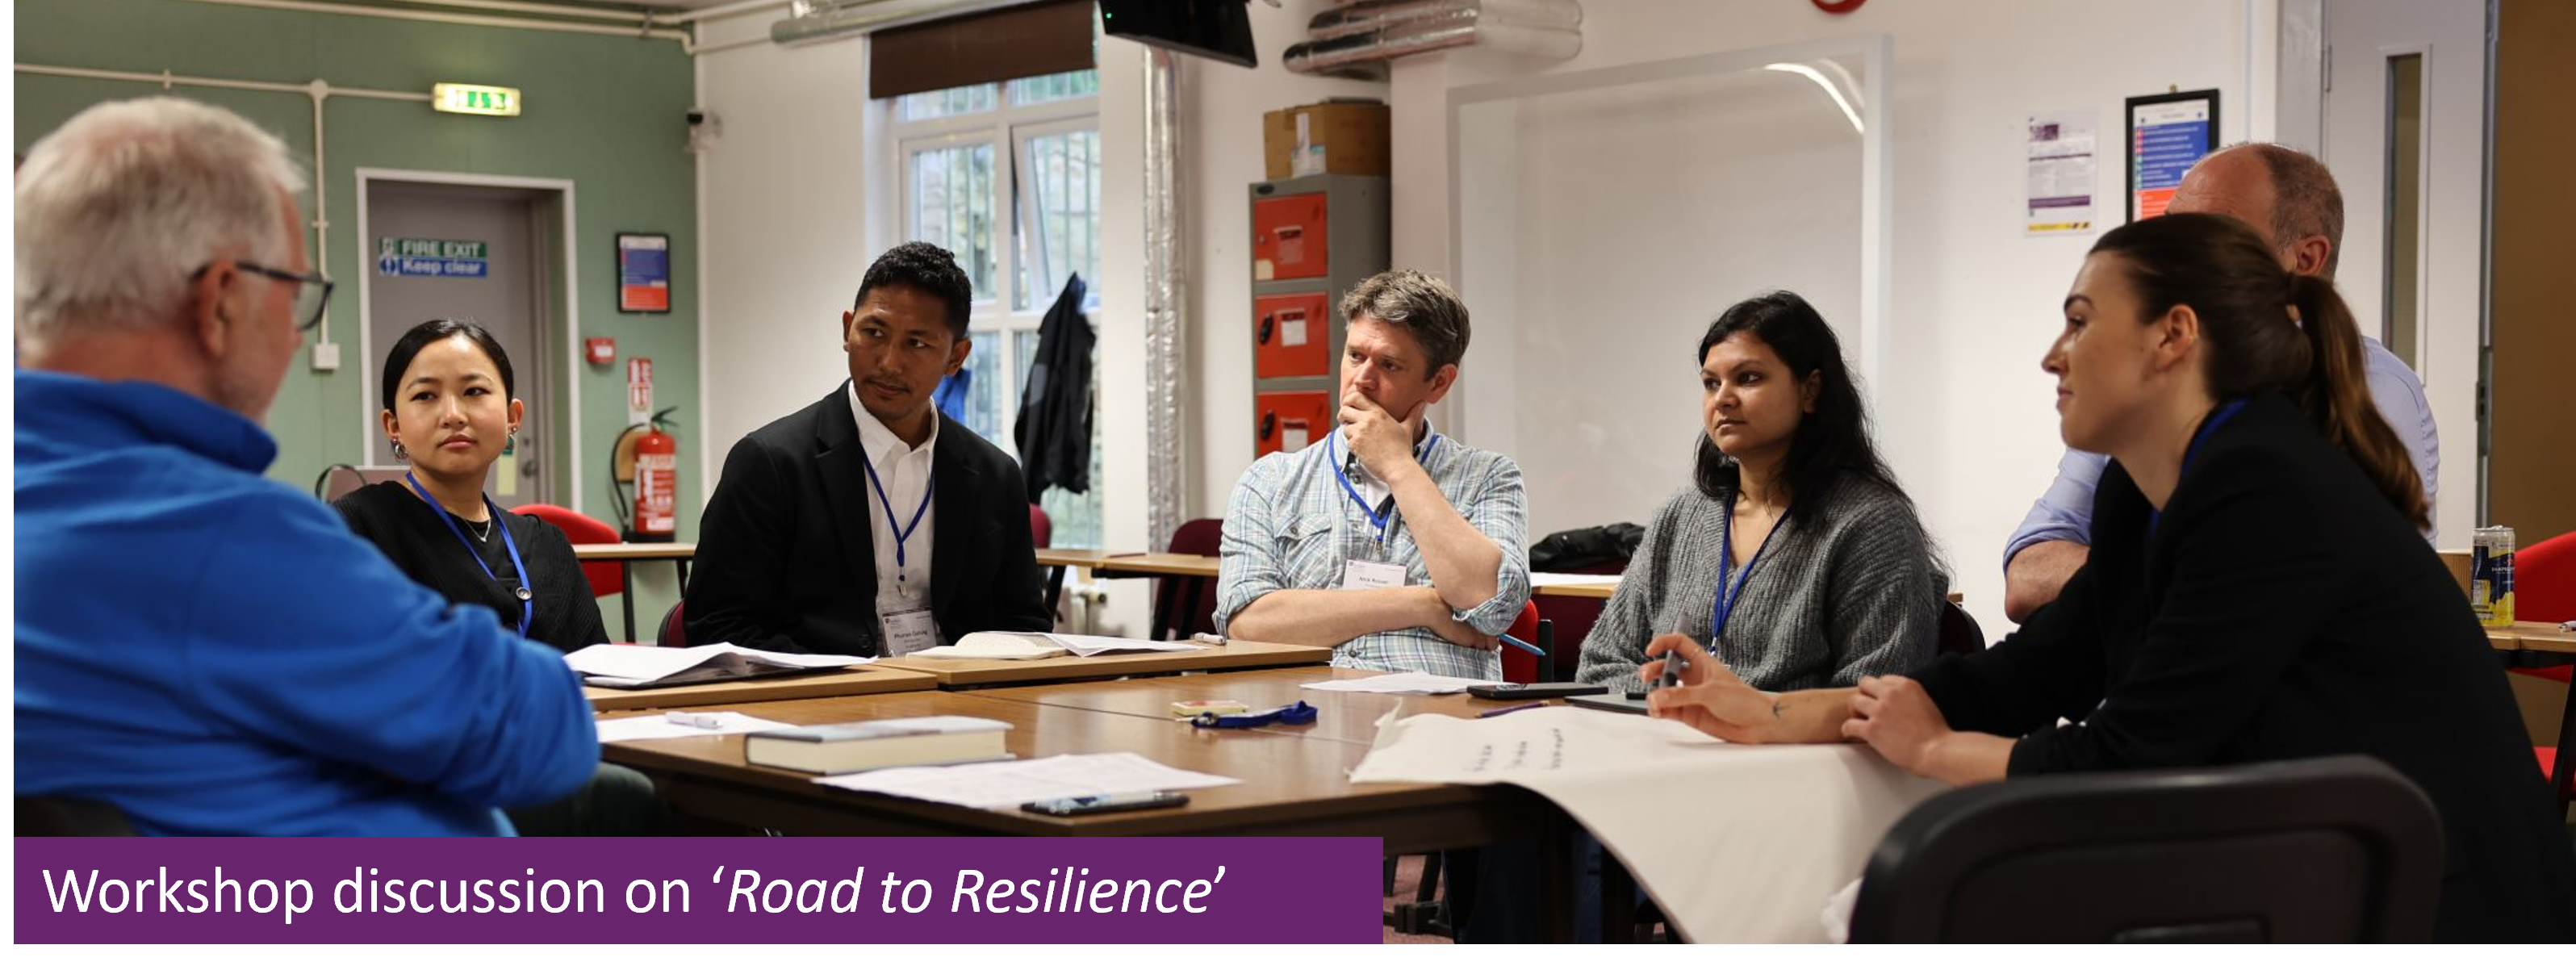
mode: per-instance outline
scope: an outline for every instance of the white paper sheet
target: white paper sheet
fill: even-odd
[[[1511,783],[1534,791],[1563,807],[1621,860],[1684,935],[1695,942],[1823,942],[1821,912],[1834,892],[1858,876],[1877,843],[1903,813],[1944,788],[1896,769],[1863,746],[1844,744],[1755,746],[1725,744],[1672,721],[1560,706],[1480,720],[1418,714],[1383,726],[1371,752],[1352,773],[1352,782]]]
[[[1239,783],[1239,779],[1174,769],[1132,752],[1066,755],[1027,761],[992,762],[943,767],[906,767],[816,778],[816,783],[848,789],[977,808],[1007,809],[1032,801],[1149,791],[1199,789]]]
[[[917,652],[910,656],[952,659],[1029,660],[1068,655],[1089,657],[1112,652],[1183,652],[1206,649],[1201,645],[1115,637],[1060,634],[978,632],[963,637],[958,644],[937,647]]]
[[[721,735],[790,728],[794,726],[725,710],[725,712],[687,712],[691,718],[714,718],[715,725],[677,723],[664,713],[600,719],[597,726],[599,741],[603,744],[627,741]]]
[[[1064,634],[1050,634],[1048,638],[1077,656],[1088,657],[1110,652],[1186,652],[1206,649],[1202,644],[1181,642],[1168,642],[1129,638]]]

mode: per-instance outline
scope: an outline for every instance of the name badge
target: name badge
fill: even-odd
[[[884,615],[882,620],[885,636],[886,655],[898,657],[937,646],[937,632],[932,610],[924,608],[895,612]]]
[[[1406,569],[1400,564],[1351,559],[1347,561],[1341,584],[1342,589],[1374,589],[1398,587],[1406,584]]]

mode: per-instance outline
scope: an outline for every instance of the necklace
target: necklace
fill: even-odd
[[[475,530],[475,535],[478,542],[485,543],[489,542],[495,519],[487,519],[480,529]],[[469,527],[474,524],[469,522]]]

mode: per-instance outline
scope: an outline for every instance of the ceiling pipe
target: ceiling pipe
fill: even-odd
[[[1373,77],[1383,73],[1385,62],[1402,56],[1470,46],[1557,59],[1571,58],[1581,51],[1581,7],[1575,0],[1364,0],[1321,13],[1309,21],[1309,40],[1290,46],[1282,59],[1291,72],[1306,74],[1354,74]]]

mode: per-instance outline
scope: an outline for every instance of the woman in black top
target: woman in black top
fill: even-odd
[[[398,456],[412,465],[404,481],[378,483],[350,493],[333,503],[355,533],[373,544],[408,577],[457,603],[490,609],[504,628],[567,652],[608,641],[594,595],[564,534],[550,523],[501,510],[482,490],[487,473],[524,418],[524,403],[513,396],[515,378],[505,351],[487,331],[473,323],[436,319],[414,327],[396,342],[383,367],[381,423]],[[631,769],[602,763],[588,786],[561,802],[506,810],[522,835],[669,835],[673,825],[647,778]]]
[[[384,366],[381,424],[396,453],[412,466],[405,481],[378,483],[347,494],[334,503],[355,533],[377,546],[406,575],[455,602],[494,610],[504,628],[567,652],[608,641],[598,604],[566,536],[552,524],[501,509],[482,492],[487,473],[524,418],[525,403],[513,397],[513,373],[505,352],[486,330],[472,323],[436,319],[413,328],[396,343]]]
[[[2226,765],[2360,752],[2384,760],[2424,790],[2442,817],[2447,869],[2434,924],[2445,940],[2576,939],[2576,857],[2532,757],[2499,665],[2455,583],[2419,533],[2428,515],[2411,460],[2369,401],[2357,327],[2329,282],[2283,271],[2252,229],[2224,216],[2168,215],[2110,231],[2095,246],[2065,303],[2066,326],[2043,362],[2058,382],[2061,433],[2068,446],[2113,456],[2096,496],[2094,553],[2053,604],[1989,652],[1940,660],[1912,677],[1864,678],[1857,688],[1772,694],[1752,690],[1684,638],[1664,637],[1648,653],[1686,657],[1685,685],[1653,694],[1655,712],[1740,743],[1862,740],[1901,768],[1957,785],[2054,772]]]

